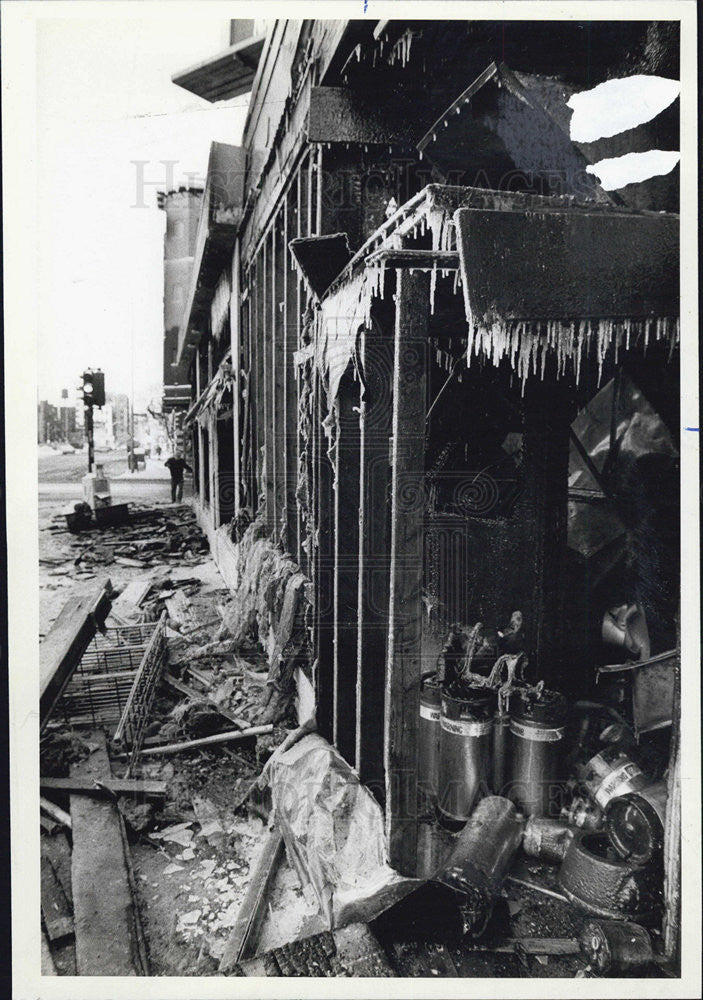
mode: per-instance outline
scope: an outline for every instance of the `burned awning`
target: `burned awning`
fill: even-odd
[[[232,393],[235,379],[232,367],[231,351],[228,351],[219,366],[217,371],[204,390],[185,415],[184,424],[188,425],[196,420],[201,420],[208,416],[216,415],[226,393]]]
[[[611,345],[628,347],[633,343],[678,336],[679,292],[679,216],[652,213],[630,214],[591,211],[566,207],[544,211],[487,211],[481,208],[461,208],[454,214],[466,315],[469,327],[468,358],[480,354],[496,363],[507,357],[523,379],[544,367],[548,353],[555,352],[561,373],[569,359],[578,377],[582,356],[594,349],[600,362]]]

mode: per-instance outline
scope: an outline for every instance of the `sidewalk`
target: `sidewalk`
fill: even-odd
[[[113,480],[154,481],[170,481],[170,475],[169,471],[164,464],[164,459],[151,458],[147,458],[145,464],[145,468],[137,472],[130,472],[128,471],[117,476],[109,477]]]

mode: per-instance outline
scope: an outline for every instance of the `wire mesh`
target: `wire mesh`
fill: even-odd
[[[55,719],[62,717],[67,724],[74,727],[109,728],[121,722],[144,659],[154,644],[154,637],[159,629],[159,622],[107,628],[104,633],[97,633],[84,654],[57,707]],[[161,642],[161,655],[163,659],[163,642]],[[163,625],[160,634],[163,640]]]
[[[151,625],[153,632],[135,677],[114,736],[114,741],[130,749],[130,759],[126,775],[130,776],[142,746],[151,708],[164,663],[166,613],[164,610],[155,627]]]

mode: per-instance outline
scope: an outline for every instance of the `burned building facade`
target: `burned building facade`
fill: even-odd
[[[678,149],[678,100],[644,124],[612,136],[580,142],[570,136],[571,98],[605,82],[638,75],[679,79],[677,26],[630,21],[609,23],[278,20],[264,38],[237,43],[227,71],[220,58],[191,71],[189,88],[215,101],[253,88],[241,147],[213,143],[173,363],[189,384],[196,511],[224,578],[248,609],[245,623],[269,657],[274,689],[296,680],[300,722],[315,709],[318,731],[334,745],[384,806],[390,863],[405,876],[423,867],[421,692],[424,676],[462,661],[480,675],[479,642],[491,663],[519,648],[526,678],[576,703],[602,697],[606,685],[640,737],[665,744],[669,792],[665,846],[668,947],[674,950],[677,920],[678,437],[679,417],[678,170],[606,191],[589,166],[631,152]],[[657,678],[615,668],[629,656],[644,662],[660,656]],[[606,614],[624,655],[609,654],[601,642]],[[295,643],[289,625],[295,617],[306,635]],[[284,587],[271,574],[273,564],[285,568]]]

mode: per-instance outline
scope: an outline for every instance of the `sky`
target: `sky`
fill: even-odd
[[[224,49],[228,43],[228,20],[194,15],[195,5],[186,4],[189,15],[127,20],[104,17],[82,20],[45,17],[37,23],[37,162],[40,185],[38,196],[38,398],[58,403],[62,388],[75,389],[86,366],[105,370],[107,391],[131,393],[133,371],[135,407],[139,409],[160,396],[163,325],[163,237],[166,215],[156,207],[156,190],[185,182],[190,174],[203,183],[211,140],[240,143],[249,95],[214,105],[170,83],[171,75]],[[149,162],[142,168],[145,187],[140,198],[136,160]],[[161,160],[176,161],[170,169]]]

